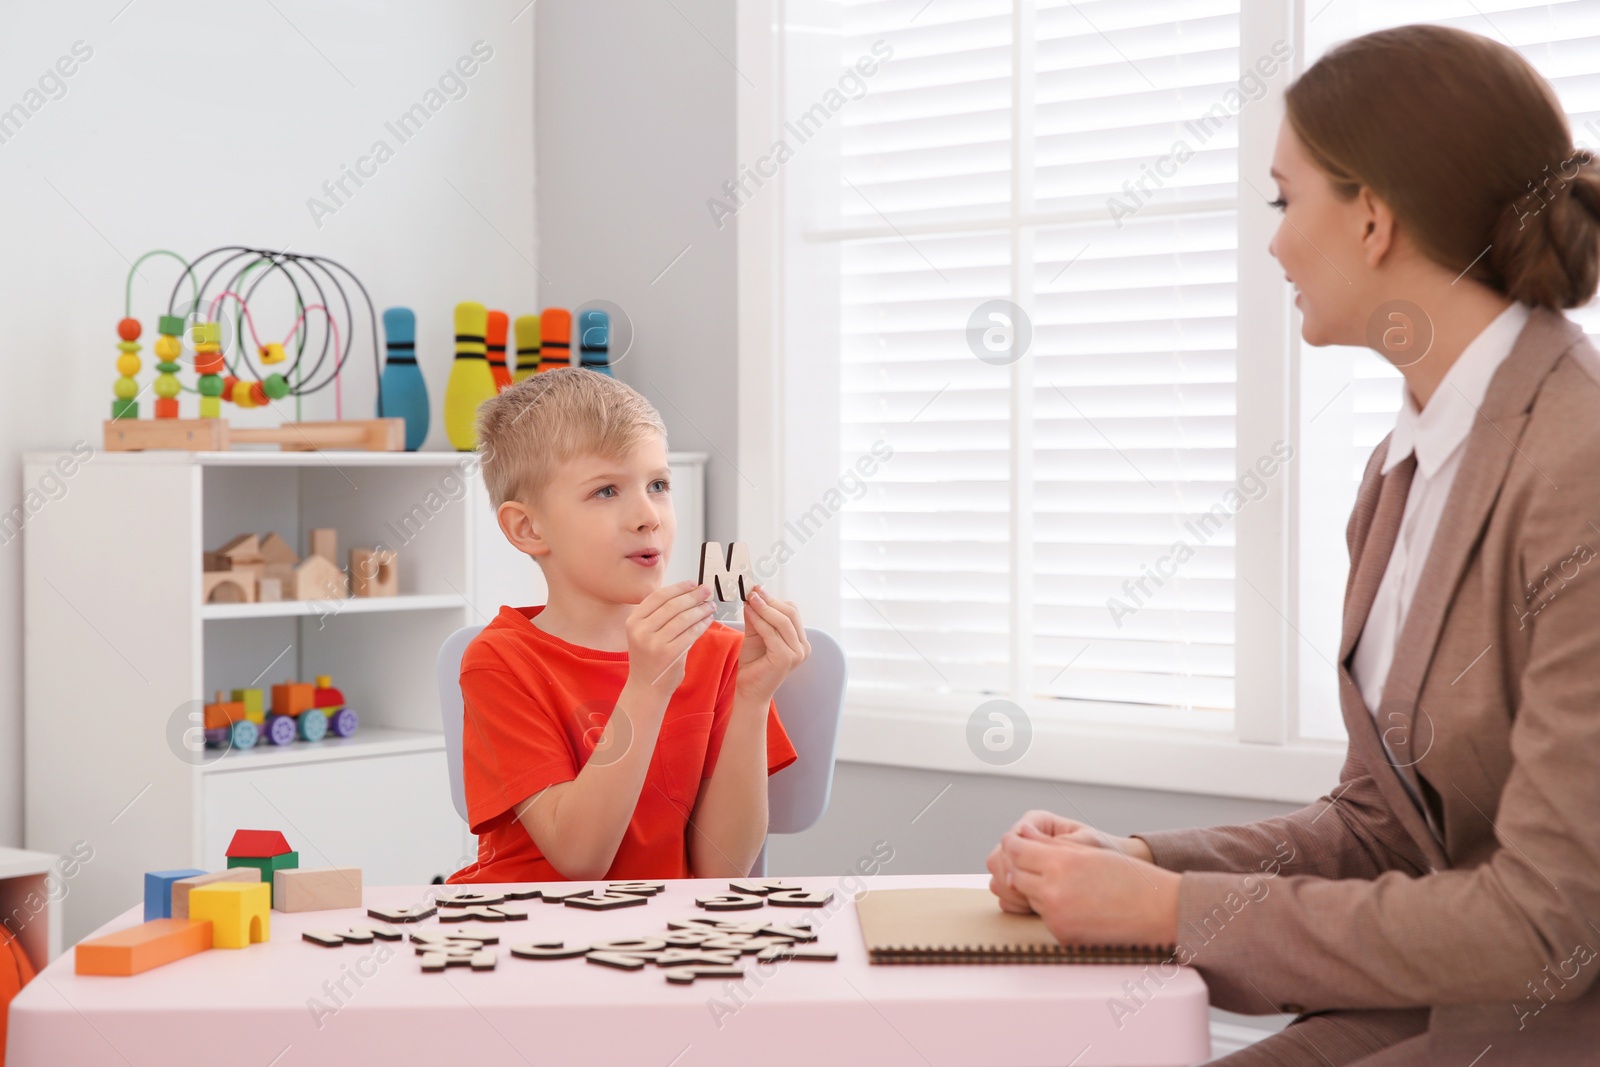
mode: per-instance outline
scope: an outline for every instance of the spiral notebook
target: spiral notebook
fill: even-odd
[[[906,888],[868,891],[856,898],[856,908],[871,964],[1020,963],[1159,963],[1174,955],[1173,946],[1119,945],[1064,945],[1058,942],[1038,915],[1021,915],[1000,910],[997,898],[986,888]]]

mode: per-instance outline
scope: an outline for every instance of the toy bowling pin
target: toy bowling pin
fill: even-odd
[[[504,311],[491,310],[487,314],[486,339],[486,355],[497,393],[512,384],[511,374],[507,366],[506,354],[508,325],[508,317]]]
[[[412,309],[405,307],[393,307],[385,310],[382,317],[386,344],[386,358],[381,378],[379,417],[402,417],[405,422],[405,447],[407,451],[418,451],[426,438],[430,423],[430,413],[426,386],[415,356],[415,318]]]
[[[456,306],[454,313],[455,335],[455,353],[444,399],[444,415],[447,437],[457,451],[473,451],[477,445],[476,412],[482,402],[496,394],[495,384],[486,359],[487,311],[483,305],[475,302],[462,302]]]
[[[570,345],[571,315],[568,310],[559,308],[547,308],[541,314],[541,355],[539,369],[543,371],[571,365]]]
[[[598,309],[580,310],[578,317],[580,366],[614,377],[609,362],[610,321],[608,313]]]
[[[539,367],[541,348],[540,343],[540,315],[534,314],[521,316],[514,323],[515,340],[516,344],[514,382],[519,383],[537,372]]]

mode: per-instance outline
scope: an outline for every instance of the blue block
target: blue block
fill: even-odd
[[[144,915],[145,921],[164,918],[171,918],[171,893],[173,883],[179,880],[205,874],[207,871],[192,869],[146,872],[145,877],[145,902]]]

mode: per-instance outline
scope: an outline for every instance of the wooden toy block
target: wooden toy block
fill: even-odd
[[[309,555],[320,556],[330,563],[337,565],[338,558],[337,549],[337,530],[333,528],[314,528],[309,533],[309,542],[310,550]]]
[[[275,603],[283,600],[283,589],[284,583],[280,577],[262,577],[257,579],[256,588],[256,601],[263,603]]]
[[[588,946],[565,946],[561,940],[549,941],[527,942],[511,945],[508,950],[515,957],[527,959],[567,959],[586,955],[589,951]]]
[[[341,599],[349,597],[348,577],[336,564],[319,554],[312,554],[305,559],[293,569],[286,595],[289,599],[306,600]]]
[[[357,548],[350,551],[349,570],[353,595],[359,597],[382,597],[398,595],[398,578],[397,553],[391,549],[375,549]]]
[[[650,898],[628,894],[598,893],[592,896],[572,896],[565,900],[565,905],[593,910],[613,910],[618,908],[645,905]]]
[[[762,897],[744,894],[730,893],[696,898],[696,905],[709,911],[749,910],[762,907],[765,901]]]
[[[300,683],[288,680],[272,687],[272,697],[271,710],[273,714],[294,717],[313,707],[315,686],[310,683]]]
[[[735,892],[750,895],[760,895],[764,896],[773,891],[782,891],[797,890],[801,887],[780,880],[770,879],[744,879],[730,882],[730,889]]]
[[[664,891],[666,882],[656,881],[623,881],[610,883],[607,888],[607,892],[649,896],[653,896]]]
[[[248,603],[255,602],[255,591],[256,581],[251,575],[230,571],[202,572],[201,590],[202,594],[202,603],[214,604],[229,603]]]
[[[462,908],[476,906],[489,906],[503,903],[508,898],[501,893],[469,891],[450,892],[435,895],[435,904],[442,908]]]
[[[240,569],[263,563],[264,558],[260,539],[254,534],[242,534],[235,537],[213,552],[208,552],[203,554],[208,563],[215,562],[215,566],[207,565],[206,570],[221,570]]]
[[[418,905],[406,907],[369,907],[367,913],[369,917],[392,923],[408,923],[419,922],[436,914],[436,907]]]
[[[691,984],[698,978],[742,978],[745,972],[740,966],[686,966],[669,968],[664,972],[668,982],[679,984]]]
[[[825,905],[832,897],[832,891],[822,891],[808,892],[801,889],[769,893],[766,900],[774,906],[797,907],[819,907]]]
[[[297,868],[276,870],[273,874],[274,883],[272,896],[274,909],[287,913],[362,907],[362,871],[356,867],[330,867],[326,868]]]
[[[144,880],[144,917],[146,921],[172,917],[172,887],[176,881],[207,873],[196,869],[175,870],[146,872]]]
[[[259,688],[234,688],[230,695],[232,701],[239,702],[244,705],[246,715],[251,721],[259,723],[264,720],[265,707],[263,690]]]
[[[217,692],[217,700],[203,706],[203,725],[206,730],[229,727],[235,722],[247,719],[246,705],[241,701],[222,701],[220,692]]]
[[[290,852],[269,857],[228,857],[229,868],[256,868],[260,873],[260,881],[266,886],[269,909],[275,898],[275,875],[279,870],[298,868],[298,852]]]
[[[275,532],[269,532],[259,538],[259,556],[264,565],[269,568],[273,566],[286,566],[291,567],[300,562],[300,558],[287,541]]]
[[[74,969],[77,975],[131,976],[213,948],[213,928],[210,920],[158,918],[139,925],[78,944],[75,949]]]
[[[765,962],[780,960],[837,961],[837,951],[818,948],[788,945],[786,946],[775,946],[764,949],[757,954],[757,960]]]
[[[699,565],[699,584],[712,583],[714,599],[721,601],[744,601],[755,583],[748,547],[744,542],[730,542],[725,555],[721,543],[712,541],[702,543]]]
[[[235,832],[225,853],[228,858],[243,857],[270,857],[290,853],[291,849],[285,836],[278,830],[265,830],[240,829]]]
[[[257,883],[261,881],[261,871],[253,867],[241,867],[206,873],[203,872],[174,882],[171,888],[171,915],[176,918],[189,918],[189,894],[197,887],[218,882],[234,882]]]
[[[210,920],[212,927],[212,945],[216,948],[243,948],[252,943],[266,942],[270,937],[271,887],[265,883],[217,882],[194,888],[189,895],[190,918]]]
[[[497,922],[526,920],[529,915],[526,911],[502,905],[496,906],[477,906],[455,909],[440,913],[439,919],[441,923],[465,922],[474,919],[487,922]]]

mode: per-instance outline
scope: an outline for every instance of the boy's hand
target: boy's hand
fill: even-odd
[[[687,651],[710,625],[714,613],[709,587],[687,580],[659,589],[647,596],[629,615],[626,624],[629,659],[629,682],[669,696],[685,678]]]
[[[810,655],[810,647],[797,607],[791,602],[768,599],[759,585],[748,594],[743,607],[745,634],[739,658],[735,696],[759,703],[764,707],[789,673]]]

